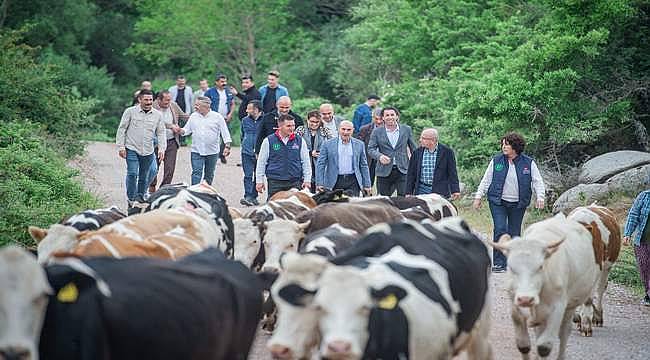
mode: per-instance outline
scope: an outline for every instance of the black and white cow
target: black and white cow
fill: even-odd
[[[226,259],[222,253],[214,248],[187,257],[175,262],[148,258],[130,258],[126,259],[96,258],[92,259],[64,258],[42,270],[32,255],[17,247],[0,248],[0,285],[3,289],[0,299],[0,314],[4,314],[0,327],[0,358],[13,359],[72,359],[246,359],[255,334],[261,310],[262,298],[261,285],[253,274],[241,264]]]
[[[200,216],[207,219],[212,219],[220,230],[221,234],[219,242],[219,247],[228,258],[233,258],[235,237],[233,221],[227,205],[225,199],[219,195],[216,189],[206,183],[201,183],[188,187],[184,184],[174,185],[165,185],[151,195],[148,200],[148,205],[145,210],[147,212],[156,209],[163,209],[182,208],[193,209]]]
[[[286,359],[309,355],[310,349],[321,338],[320,355],[329,358],[359,359],[364,358],[423,358],[446,359],[466,348],[472,359],[491,359],[491,350],[487,340],[489,313],[487,302],[489,258],[485,245],[469,231],[468,227],[457,217],[437,223],[421,224],[410,221],[394,225],[382,224],[371,229],[349,249],[331,260],[336,266],[313,257],[290,254],[283,258],[283,270],[271,290],[279,310],[278,326],[268,345],[275,358]],[[304,333],[296,336],[296,328]]]
[[[322,256],[328,258],[332,258],[338,253],[348,248],[359,238],[360,234],[354,230],[346,228],[338,224],[333,224],[333,225],[306,235],[299,245],[298,252],[304,254],[313,254]]]
[[[112,207],[92,210],[93,209],[86,210],[63,219],[59,224],[64,226],[68,226],[80,231],[93,231],[124,218],[127,216],[116,205]],[[28,232],[37,244],[37,251],[39,263],[45,263],[49,258],[53,252],[60,248],[61,239],[56,236],[49,233],[49,229],[45,229],[33,226],[28,226]]]

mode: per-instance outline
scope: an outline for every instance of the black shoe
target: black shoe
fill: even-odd
[[[246,206],[250,206],[254,205],[247,199],[243,198],[241,199],[240,200],[240,204]]]
[[[249,199],[249,202],[253,204],[254,206],[258,206],[259,204],[258,200],[256,199]]]
[[[646,295],[642,301],[642,305],[647,306],[649,306],[650,308],[650,296]]]
[[[227,164],[227,160],[225,156],[220,156],[220,160],[222,164]]]

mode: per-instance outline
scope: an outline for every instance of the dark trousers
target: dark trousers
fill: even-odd
[[[346,195],[354,197],[358,197],[360,192],[360,188],[357,180],[355,174],[350,174],[348,175],[338,175],[336,184],[334,186],[333,190],[342,189]]]
[[[164,166],[163,177],[160,186],[168,184],[171,184],[175,170],[176,159],[177,157],[178,146],[177,142],[173,139],[167,140],[167,145],[163,162]],[[157,176],[152,178],[152,180],[149,186],[149,192],[152,193],[156,191],[157,180]],[[158,165],[159,170],[161,162],[158,156],[157,146],[155,151],[156,157],[156,161]]]
[[[282,180],[268,179],[267,177],[268,193],[268,197],[267,201],[276,193],[280,191],[284,191],[289,190],[293,188],[300,189],[302,188],[302,183],[300,179],[296,180]]]
[[[387,177],[377,176],[377,189],[380,194],[386,196],[391,196],[396,190],[398,196],[405,196],[406,188],[406,179],[407,175],[400,172],[397,166],[393,166],[390,174]]]
[[[243,178],[244,188],[244,199],[250,200],[257,199],[258,195],[255,186],[254,176],[256,164],[256,159],[255,155],[242,154],[242,166],[244,174],[244,180]]]
[[[493,238],[495,242],[498,242],[500,237],[504,234],[508,234],[512,237],[521,235],[521,227],[523,218],[526,208],[518,208],[516,202],[508,202],[502,200],[500,205],[490,202],[489,204],[494,226]],[[501,251],[493,247],[493,265],[503,267],[507,266],[507,259]]]
[[[373,159],[370,159],[369,164],[369,171],[371,184],[371,188],[374,185],[376,176],[375,177],[375,172],[376,168],[377,160]]]

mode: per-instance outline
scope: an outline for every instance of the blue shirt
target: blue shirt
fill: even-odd
[[[372,110],[369,105],[364,103],[358,106],[355,110],[352,122],[354,126],[354,134],[358,133],[361,127],[371,122],[372,120]]]
[[[424,149],[422,160],[422,166],[421,171],[420,182],[426,185],[432,185],[435,171],[435,167],[437,160],[438,151],[438,147],[436,144],[436,148],[432,151],[427,148]]]
[[[648,218],[650,214],[650,190],[645,190],[638,195],[629,211],[624,232],[624,236],[632,236],[634,233],[634,244],[639,247],[641,239],[645,226],[647,226]]]
[[[254,119],[249,116],[244,117],[241,121],[242,136],[241,151],[242,155],[249,155],[254,156],[255,154],[254,150],[257,136],[257,130],[259,122],[262,118],[261,114],[257,120]]]
[[[351,139],[346,145],[339,137],[338,142],[338,175],[345,175],[354,174],[354,170],[352,165],[353,155],[352,143]]]

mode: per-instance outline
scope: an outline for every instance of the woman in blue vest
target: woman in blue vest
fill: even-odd
[[[481,205],[481,198],[487,194],[490,209],[494,226],[493,238],[497,243],[502,235],[507,234],[513,237],[520,236],[523,217],[526,209],[530,205],[533,189],[537,196],[536,207],[541,210],[544,206],[545,187],[539,170],[534,160],[523,153],[525,142],[524,138],[519,134],[510,132],[501,139],[501,146],[502,152],[494,157],[489,164],[476,193],[473,205],[475,209],[479,209]],[[507,265],[507,258],[498,250],[493,248],[493,272],[505,272]]]

